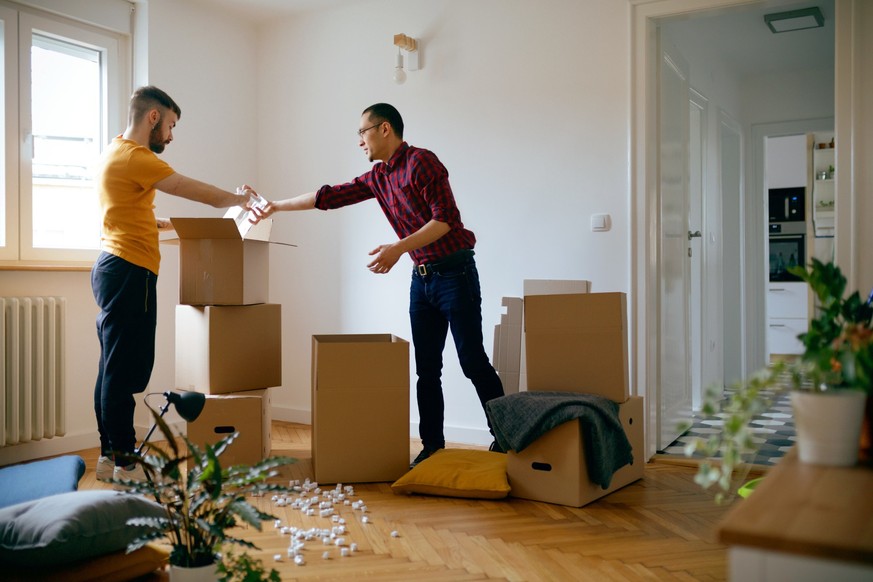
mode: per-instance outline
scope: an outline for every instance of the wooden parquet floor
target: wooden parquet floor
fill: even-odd
[[[355,497],[367,504],[369,523],[362,523],[361,513],[350,506],[337,506],[339,515],[346,520],[346,546],[355,542],[358,551],[341,558],[339,547],[316,540],[307,543],[303,551],[305,565],[297,565],[287,555],[290,538],[268,521],[261,532],[248,528],[235,533],[262,548],[249,553],[281,573],[282,580],[320,581],[455,581],[478,580],[539,581],[632,581],[639,580],[714,581],[727,579],[725,547],[715,542],[714,527],[731,505],[718,505],[693,482],[694,465],[657,460],[646,465],[643,479],[580,509],[519,499],[480,500],[394,495],[388,483],[354,484]],[[309,426],[290,423],[273,422],[273,454],[296,457],[298,462],[284,469],[283,478],[304,480],[312,475]],[[292,507],[279,507],[267,497],[255,499],[262,509],[277,516],[284,526],[305,529],[336,526],[327,517],[307,516]],[[89,469],[80,483],[80,489],[107,487],[94,478],[97,450],[80,451]],[[410,444],[411,458],[421,449],[413,438]]]

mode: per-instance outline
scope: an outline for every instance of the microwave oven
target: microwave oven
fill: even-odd
[[[801,222],[805,221],[805,188],[801,187],[794,187],[790,188],[779,188],[769,189],[768,206],[770,223],[797,222]]]

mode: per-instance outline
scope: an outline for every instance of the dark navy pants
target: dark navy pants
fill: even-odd
[[[135,394],[143,392],[147,387],[153,367],[155,355],[156,313],[156,275],[147,269],[135,265],[110,253],[102,252],[92,268],[91,277],[92,290],[100,312],[96,320],[97,333],[101,349],[94,395],[94,404],[101,444],[101,454],[133,453],[136,440],[134,424]]]
[[[484,410],[485,402],[504,395],[502,384],[485,351],[483,344],[480,283],[475,261],[471,255],[464,263],[426,275],[413,271],[410,293],[410,316],[417,377],[417,400],[420,419],[419,430],[423,446],[430,449],[444,447],[444,401],[441,380],[443,362],[442,355],[449,328],[452,334],[463,374],[472,381]]]

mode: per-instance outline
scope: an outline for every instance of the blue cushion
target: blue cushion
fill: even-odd
[[[0,508],[61,493],[76,491],[78,487],[78,483],[85,471],[85,461],[80,457],[73,454],[60,457],[0,468]]]

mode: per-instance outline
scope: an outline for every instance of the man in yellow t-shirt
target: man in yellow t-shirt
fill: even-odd
[[[143,392],[148,384],[154,363],[156,319],[156,282],[160,263],[159,230],[171,229],[169,221],[155,218],[154,203],[156,190],[220,208],[238,205],[248,208],[256,192],[246,185],[235,194],[179,174],[157,156],[173,140],[173,130],[181,114],[180,107],[163,91],[151,85],[136,90],[131,96],[127,128],[123,134],[115,138],[105,151],[96,179],[102,214],[102,250],[91,271],[92,290],[100,311],[96,321],[101,350],[94,399],[101,449],[97,467],[97,478],[144,479],[142,468],[136,465],[123,465],[120,459],[135,452],[134,394]]]

